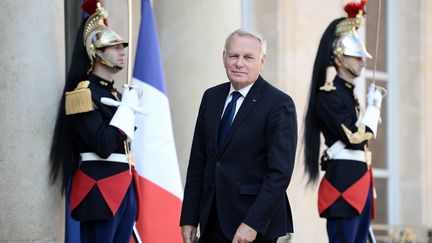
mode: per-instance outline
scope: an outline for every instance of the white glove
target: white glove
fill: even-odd
[[[135,112],[134,108],[139,107],[139,102],[138,93],[134,89],[130,89],[129,85],[124,85],[123,88],[122,100],[119,104],[118,108],[111,121],[110,120],[110,125],[114,126],[118,128],[124,132],[128,137],[131,141],[134,137],[134,130]]]
[[[140,106],[139,102],[139,98],[140,98],[142,94],[142,90],[136,87],[132,87],[125,84],[121,103],[111,98],[103,97],[101,99],[101,103],[105,104],[106,105],[118,107],[123,103],[125,105],[129,107],[136,112],[140,113],[144,115],[148,115],[150,113],[149,110],[144,107]],[[135,103],[137,102],[132,100],[128,101],[127,102],[127,97],[125,101],[125,96],[128,96],[130,92],[133,92],[137,94],[138,98],[138,103]]]
[[[375,85],[371,84],[368,89],[367,98],[367,106],[364,114],[362,118],[360,123],[363,124],[371,129],[373,133],[375,138],[376,138],[377,134],[377,129],[378,123],[380,119],[380,111],[382,99],[383,98],[382,94],[379,89],[377,89]]]
[[[379,109],[381,108],[381,104],[382,102],[383,96],[379,89],[374,85],[376,84],[371,83],[368,89],[367,98],[367,106],[374,106],[378,108]]]
[[[125,84],[123,86],[123,90],[121,102],[121,105],[125,105],[133,109],[133,107],[137,107],[139,106],[139,102],[138,91],[132,88]]]

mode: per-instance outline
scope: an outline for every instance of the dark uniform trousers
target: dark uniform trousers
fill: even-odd
[[[232,238],[231,240],[226,238],[223,234],[220,225],[217,214],[216,203],[217,202],[213,201],[212,208],[209,216],[207,228],[199,240],[199,243],[232,243]],[[257,238],[252,242],[255,243],[276,243],[277,239],[270,240],[266,240],[262,239],[261,238],[260,234],[258,232]]]
[[[137,213],[137,206],[135,190],[134,183],[132,182],[117,212],[114,217],[108,220],[97,220],[87,221],[81,222],[80,226],[81,236],[81,243],[122,243],[129,242],[131,238],[133,226]]]
[[[372,189],[370,187],[365,206],[362,212],[359,216],[351,218],[327,218],[327,230],[330,243],[366,243],[369,231],[370,221],[371,223],[372,205],[373,196],[372,193]]]

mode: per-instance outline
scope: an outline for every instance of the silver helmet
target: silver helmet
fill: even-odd
[[[86,22],[84,28],[83,37],[83,41],[86,48],[87,53],[91,62],[91,66],[89,71],[93,70],[95,58],[98,57],[104,65],[113,68],[119,68],[114,64],[97,53],[96,50],[102,48],[119,44],[123,44],[124,48],[128,46],[128,43],[122,39],[119,35],[105,24],[108,15],[107,11],[103,8],[98,1],[96,12],[89,17]]]
[[[355,57],[372,58],[372,57],[367,51],[365,46],[363,42],[360,38],[356,30],[361,26],[362,22],[362,16],[363,14],[361,10],[355,18],[347,18],[343,20],[336,26],[336,30],[335,32],[336,38],[333,44],[333,53],[336,57],[340,57],[343,55],[351,56]]]

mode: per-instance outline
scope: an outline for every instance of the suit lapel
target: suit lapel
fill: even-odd
[[[221,87],[216,93],[214,97],[216,97],[214,99],[209,101],[211,107],[208,112],[209,116],[209,120],[210,124],[209,123],[210,133],[210,140],[217,150],[217,141],[220,121],[224,107],[226,99],[227,98],[230,87],[230,83],[226,83],[226,85],[221,86]]]
[[[259,77],[250,90],[244,100],[234,119],[231,127],[228,132],[228,134],[223,144],[221,154],[225,149],[227,145],[228,145],[235,133],[238,128],[250,113],[255,108],[259,101],[262,95],[262,87],[265,81],[259,75]]]

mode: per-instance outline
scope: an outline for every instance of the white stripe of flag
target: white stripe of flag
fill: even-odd
[[[137,47],[132,85],[139,87],[143,92],[140,102],[150,113],[146,116],[137,114],[135,123],[137,127],[132,145],[132,150],[137,159],[136,169],[140,177],[140,188],[141,196],[139,222],[135,223],[142,242],[149,243],[157,242],[164,243],[182,243],[179,222],[183,191],[174,141],[169,104],[166,94],[165,82],[153,14],[149,0],[142,0],[142,8],[140,30]]]

